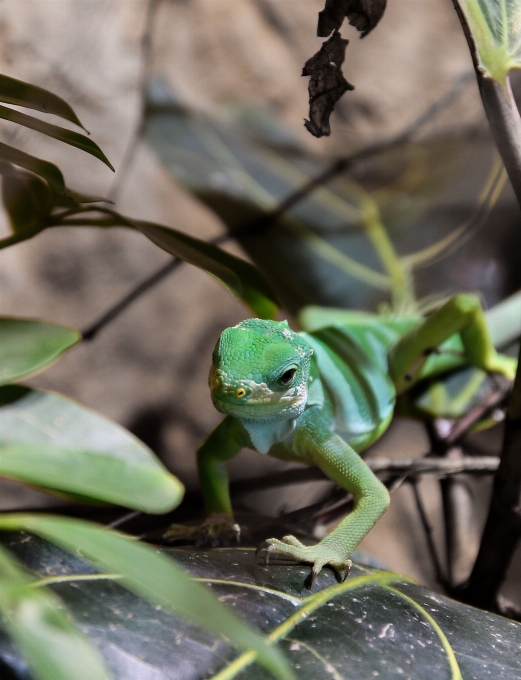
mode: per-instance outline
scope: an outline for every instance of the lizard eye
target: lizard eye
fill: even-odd
[[[289,385],[292,381],[295,375],[297,369],[295,368],[291,368],[286,371],[279,377],[278,381],[281,385],[285,386]]]

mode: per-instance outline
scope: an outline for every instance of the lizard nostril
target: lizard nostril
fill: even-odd
[[[219,378],[216,378],[214,382],[214,386],[215,388],[219,388],[220,384],[220,382]]]
[[[246,390],[244,387],[240,387],[235,390],[235,397],[237,398],[241,398],[245,396],[246,394]]]

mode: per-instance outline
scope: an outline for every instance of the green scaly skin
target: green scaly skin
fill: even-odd
[[[292,536],[268,540],[268,555],[274,552],[312,564],[311,582],[326,564],[347,576],[351,563],[348,557],[389,506],[389,493],[358,454],[382,435],[391,420],[397,395],[425,377],[465,363],[514,379],[516,361],[496,353],[491,341],[479,299],[471,294],[458,294],[425,319],[382,319],[378,316],[345,314],[347,323],[338,323],[338,311],[335,315],[335,325],[328,326],[327,313],[324,309],[324,327],[310,333],[294,333],[285,322],[250,319],[224,331],[215,347],[209,381],[213,405],[226,417],[199,449],[197,456],[200,482],[208,517],[200,531],[173,525],[164,537],[168,540],[208,533],[212,539],[237,531],[229,495],[226,461],[234,457],[245,447],[280,458],[317,466],[333,481],[353,495],[354,509],[330,534],[316,545],[306,546]],[[433,351],[440,347],[451,350],[445,355]]]

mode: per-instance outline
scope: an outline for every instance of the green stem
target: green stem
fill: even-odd
[[[29,584],[32,587],[42,587],[57,584],[70,582],[85,581],[108,580],[115,580],[123,578],[121,574],[113,573],[95,573],[93,574],[80,574],[60,575],[45,577],[43,577],[34,581]]]
[[[398,313],[411,312],[411,306],[415,307],[415,298],[412,281],[409,270],[400,259],[396,252],[387,232],[382,222],[379,210],[375,202],[371,197],[367,196],[363,203],[363,221],[366,234],[374,247],[383,266],[391,279],[392,301],[393,311]]]

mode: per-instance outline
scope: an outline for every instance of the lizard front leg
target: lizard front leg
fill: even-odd
[[[272,552],[284,554],[297,560],[312,563],[311,585],[323,566],[328,565],[340,572],[344,571],[346,576],[351,565],[350,555],[388,507],[390,499],[387,489],[377,478],[356,452],[342,439],[328,428],[319,409],[311,409],[303,417],[292,439],[291,446],[298,455],[309,460],[320,468],[328,477],[353,495],[354,507],[351,513],[325,538],[316,545],[306,546],[293,536],[285,536],[282,540],[268,538],[267,560]]]
[[[200,542],[220,543],[221,538],[225,540],[232,535],[239,539],[241,530],[234,520],[229,491],[229,482],[226,467],[226,462],[237,455],[242,448],[251,445],[242,425],[232,416],[227,416],[210,435],[197,451],[197,461],[200,486],[207,515],[206,521],[200,525],[195,527],[173,524],[167,530],[164,536],[164,541],[171,542],[179,540],[194,540]]]

